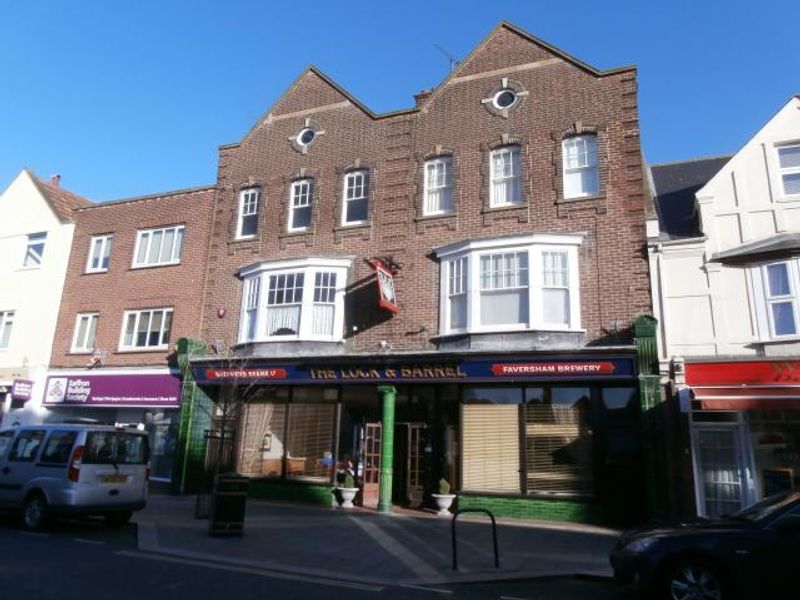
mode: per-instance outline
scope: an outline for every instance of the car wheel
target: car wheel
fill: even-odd
[[[23,506],[22,513],[22,523],[25,529],[32,531],[39,531],[45,528],[48,518],[48,510],[47,503],[43,495],[36,493],[27,498]]]
[[[727,600],[729,596],[726,590],[725,580],[718,569],[706,561],[699,559],[682,559],[673,564],[671,568],[667,570],[667,575],[664,581],[664,597],[670,600]]]
[[[105,517],[106,523],[111,526],[120,526],[124,525],[128,523],[132,516],[132,511],[126,510],[106,514]]]

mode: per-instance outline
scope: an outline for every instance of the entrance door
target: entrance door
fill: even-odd
[[[426,425],[417,423],[410,423],[408,426],[408,450],[406,476],[406,486],[408,502],[412,506],[420,506],[423,500],[423,470],[424,442]]]
[[[382,425],[379,421],[378,422],[366,423],[365,430],[364,457],[363,485],[362,494],[362,505],[366,507],[377,508],[378,505],[379,495],[381,464]]]
[[[741,428],[737,426],[721,427],[705,427],[695,427],[693,434],[696,491],[698,502],[698,511],[702,516],[715,517],[737,511],[749,503],[750,499],[747,487],[746,472],[748,463],[744,449],[745,442]]]

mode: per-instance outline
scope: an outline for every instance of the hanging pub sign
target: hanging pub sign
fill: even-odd
[[[397,314],[399,310],[396,299],[394,283],[394,274],[389,266],[381,259],[376,258],[367,262],[376,270],[377,281],[379,296],[379,306],[393,313]]]

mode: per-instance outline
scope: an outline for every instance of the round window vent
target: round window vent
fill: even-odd
[[[495,108],[502,110],[510,108],[515,105],[518,100],[517,94],[513,89],[506,88],[499,91],[493,96],[492,103]]]
[[[307,146],[313,142],[317,135],[317,133],[314,129],[310,128],[303,128],[298,134],[296,139],[298,144],[302,146]]]

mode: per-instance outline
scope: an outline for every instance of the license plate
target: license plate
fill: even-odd
[[[127,481],[127,475],[119,474],[115,474],[111,475],[106,475],[100,476],[101,483],[123,483]]]

